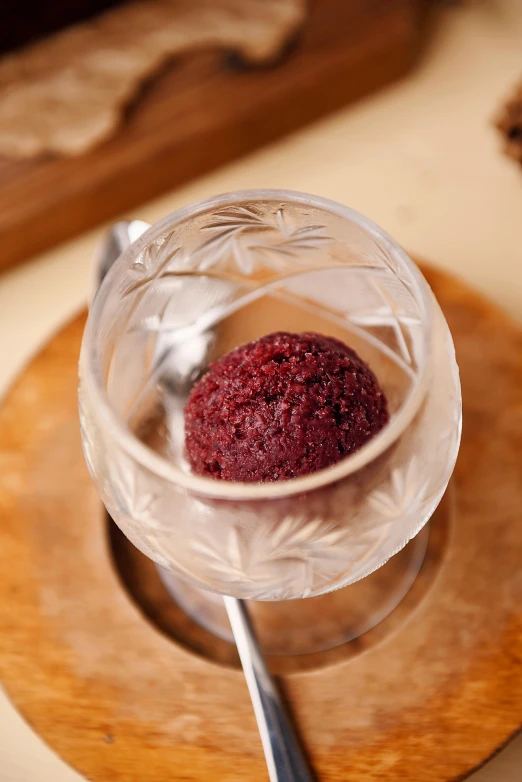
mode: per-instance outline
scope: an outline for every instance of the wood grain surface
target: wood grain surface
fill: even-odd
[[[143,87],[170,63],[182,57],[205,49],[237,52],[250,65],[263,65],[274,61],[301,29],[307,16],[307,0],[148,0],[141,2],[134,0],[51,36],[0,59],[0,155],[16,159],[36,159],[48,154],[63,157],[81,156],[112,137],[122,124],[126,111],[135,104]]]
[[[113,139],[89,153],[71,160],[48,156],[26,161],[0,160],[0,240],[2,247],[0,270],[96,224],[276,138],[404,74],[413,63],[420,45],[420,0],[317,0],[310,4],[310,15],[293,47],[270,67],[249,68],[217,51],[203,51],[172,63],[160,76],[151,80],[126,118],[125,124]]]
[[[178,780],[266,780],[266,771],[245,681],[231,660],[211,661],[168,636],[131,599],[115,569],[104,516],[83,461],[79,437],[76,396],[78,351],[84,322],[83,314],[62,330],[39,353],[11,389],[0,410],[0,633],[0,679],[29,724],[69,763],[94,782],[164,782]],[[415,599],[386,620],[375,643],[358,643],[334,658],[319,656],[305,672],[288,664],[282,682],[321,782],[391,779],[413,782],[439,782],[460,779],[499,749],[520,727],[522,720],[522,532],[519,525],[522,500],[522,330],[493,306],[453,278],[426,269],[427,276],[445,312],[454,336],[462,376],[465,421],[463,441],[453,483],[454,499],[433,527],[439,537],[429,575]]]

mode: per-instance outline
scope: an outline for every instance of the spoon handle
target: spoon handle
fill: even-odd
[[[313,777],[296,738],[287,714],[261,652],[245,603],[232,597],[224,597],[225,604],[236,642],[256,716],[271,782],[314,782]],[[97,250],[93,268],[93,277],[91,285],[91,300],[98,288],[114,262],[128,245],[142,234],[150,226],[142,221],[121,221],[114,225]]]
[[[224,600],[250,694],[259,730],[271,782],[313,782],[314,778],[296,737],[287,712],[262,654],[245,602],[232,597],[225,596]]]

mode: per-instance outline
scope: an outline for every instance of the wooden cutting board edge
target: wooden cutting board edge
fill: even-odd
[[[420,0],[378,0],[361,12],[347,12],[346,0],[318,0],[311,5],[310,17],[300,38],[280,63],[270,67],[242,70],[223,66],[223,57],[213,53],[197,53],[172,64],[145,87],[139,101],[129,110],[125,124],[113,139],[83,157],[68,159],[47,159],[19,162],[0,162],[0,241],[2,248],[0,271],[163,193],[273,141],[405,75],[417,58],[421,43]],[[175,119],[178,105],[186,107],[181,128]]]

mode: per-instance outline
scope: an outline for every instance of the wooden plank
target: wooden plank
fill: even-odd
[[[185,57],[149,83],[118,134],[108,142],[89,153],[73,159],[48,158],[31,161],[0,160],[0,269],[7,267],[187,181],[281,136],[403,75],[414,62],[419,43],[419,0],[317,0],[311,7],[309,18],[299,39],[279,63],[263,68],[244,68],[215,52],[203,52]]]

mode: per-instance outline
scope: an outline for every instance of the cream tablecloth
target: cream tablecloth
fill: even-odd
[[[439,12],[420,62],[412,75],[397,85],[252,156],[193,183],[137,210],[135,215],[152,222],[181,205],[221,191],[259,187],[289,188],[320,194],[355,207],[382,225],[410,250],[463,277],[518,317],[522,319],[522,170],[500,154],[499,140],[489,121],[501,97],[522,74],[522,3],[518,0],[467,0],[466,9],[445,8]],[[60,247],[0,279],[0,391],[6,385],[48,334],[85,303],[91,254],[102,228]],[[32,732],[0,691],[0,781],[9,782],[78,782],[81,777],[55,756]],[[473,777],[473,782],[518,782],[522,777],[522,736]]]

